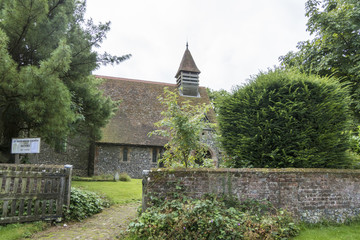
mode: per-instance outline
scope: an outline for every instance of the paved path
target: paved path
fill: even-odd
[[[44,239],[71,240],[75,239],[84,240],[104,240],[117,239],[117,236],[119,236],[121,230],[126,230],[128,223],[136,217],[136,211],[139,205],[140,204],[128,204],[126,205],[115,205],[109,208],[105,209],[100,213],[92,217],[81,222],[71,223],[67,224],[65,227],[64,224],[59,224],[59,226],[54,226],[42,232],[35,234],[31,239],[43,240]]]

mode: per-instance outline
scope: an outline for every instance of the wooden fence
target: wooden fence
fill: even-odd
[[[64,205],[69,207],[70,197],[71,180],[72,166],[44,165],[4,164],[0,164],[0,224],[45,220],[59,220],[63,215]]]

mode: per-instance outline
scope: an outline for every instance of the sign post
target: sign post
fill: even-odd
[[[12,141],[11,153],[14,154],[15,154],[15,163],[19,165],[20,161],[19,154],[23,154],[32,153],[30,154],[36,153],[40,153],[40,138],[13,138]]]

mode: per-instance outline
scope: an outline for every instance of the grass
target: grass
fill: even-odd
[[[44,222],[33,222],[35,223],[15,224],[11,224],[4,226],[0,226],[0,239],[3,240],[15,240],[30,237],[33,235],[31,234],[44,230],[48,225],[48,223]]]
[[[142,179],[133,179],[129,182],[100,182],[78,181],[72,181],[72,186],[87,190],[96,192],[107,197],[111,201],[116,204],[121,204],[141,201],[142,195]],[[43,230],[49,225],[45,222],[36,222],[34,223],[15,224],[11,224],[4,226],[0,226],[0,240],[16,240],[32,236],[32,234]]]
[[[292,239],[295,240],[351,240],[360,240],[360,222],[356,222],[358,223],[353,223],[349,225],[327,226],[317,227],[311,228],[304,228],[306,229],[300,231],[300,235]]]
[[[129,182],[99,182],[77,181],[73,181],[72,184],[73,187],[77,187],[82,189],[91,191],[96,192],[102,195],[104,195],[114,203],[117,204],[121,204],[141,201],[142,197],[142,179],[133,179]]]

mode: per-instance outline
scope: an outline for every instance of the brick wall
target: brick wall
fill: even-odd
[[[223,194],[231,194],[240,200],[244,200],[249,198],[261,200],[266,199],[273,203],[277,207],[287,209],[298,219],[310,222],[317,222],[323,219],[328,219],[340,222],[345,220],[349,216],[353,216],[360,213],[360,170],[309,169],[220,169],[210,170],[206,169],[170,170],[161,169],[144,172],[144,195],[143,204],[147,204],[147,198],[150,194],[157,193],[163,196],[176,192],[176,185],[182,186],[186,194],[191,197],[199,197],[206,193]]]

